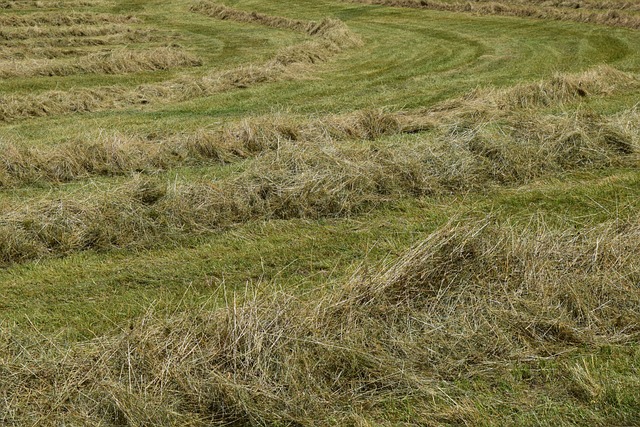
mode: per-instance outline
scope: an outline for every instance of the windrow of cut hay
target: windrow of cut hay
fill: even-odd
[[[226,164],[254,157],[268,151],[277,151],[282,143],[320,144],[338,141],[363,139],[372,140],[384,135],[411,133],[427,128],[424,124],[419,125],[415,119],[403,113],[392,113],[381,110],[366,110],[361,112],[307,119],[293,118],[286,114],[276,114],[248,119],[226,125],[220,129],[202,129],[194,132],[161,135],[110,133],[102,131],[75,139],[36,148],[24,143],[0,143],[0,186],[5,188],[47,182],[58,183],[98,176],[128,175],[140,172],[152,173],[182,166],[209,164]]]
[[[528,112],[492,122],[455,122],[438,137],[367,143],[339,142],[329,139],[322,142],[280,139],[268,150],[246,164],[243,172],[216,180],[185,183],[166,182],[154,177],[137,177],[105,191],[94,190],[35,199],[7,202],[0,209],[0,262],[7,264],[91,249],[150,246],[197,233],[207,232],[254,220],[339,217],[363,212],[406,197],[434,196],[487,191],[494,186],[526,183],[536,178],[578,169],[593,171],[601,168],[638,166],[638,111],[628,111],[610,120],[589,112],[568,116],[532,115]],[[121,152],[98,149],[94,153],[96,165],[51,160],[51,166],[73,174],[108,165],[128,169],[146,166],[148,161],[162,162],[164,158],[146,160],[146,149],[132,153],[135,145]],[[34,172],[28,158],[22,163],[8,164],[2,175],[3,182],[21,178],[18,172],[59,174],[59,170],[47,171],[44,163]],[[194,145],[191,149],[203,150],[200,155],[216,156],[206,145]]]
[[[608,96],[622,93],[626,90],[635,90],[640,84],[640,80],[637,75],[620,71],[608,65],[600,65],[580,73],[557,73],[550,78],[531,83],[522,83],[508,88],[485,88],[474,91],[461,98],[443,102],[432,109],[432,111],[454,109],[467,109],[495,111],[508,111],[514,108],[535,108],[551,106],[559,106],[593,96]]]
[[[563,8],[588,10],[588,9],[612,11],[619,10],[623,10],[640,11],[640,5],[636,2],[625,0],[507,0],[500,2],[504,4],[514,4],[530,6],[535,5],[546,7]],[[474,0],[475,2],[494,3],[496,0]]]
[[[112,86],[64,91],[50,91],[38,94],[23,96],[8,95],[0,96],[0,121],[10,121],[24,118],[106,110],[146,104],[154,102],[176,102],[209,95],[227,90],[246,87],[255,84],[298,78],[305,73],[306,66],[325,61],[346,49],[359,46],[361,42],[341,21],[334,19],[326,19],[319,22],[310,22],[309,27],[313,33],[314,40],[283,49],[272,59],[263,64],[242,66],[231,70],[213,73],[200,78],[187,77],[171,80],[156,84],[148,84],[133,88],[118,86]]]
[[[180,67],[193,67],[202,65],[201,59],[181,49],[173,47],[161,47],[144,50],[116,50],[99,53],[94,53],[69,60],[37,60],[33,59],[20,61],[15,60],[0,62],[0,78],[19,77],[52,76],[64,76],[78,74],[120,74],[164,70]]]
[[[548,20],[568,21],[597,24],[634,29],[640,29],[640,17],[635,14],[628,14],[621,10],[610,10],[606,12],[575,9],[569,8],[541,7],[534,7],[527,5],[517,5],[494,2],[476,2],[458,1],[446,2],[435,0],[346,0],[351,2],[396,7],[401,7],[452,12],[464,12],[482,15],[490,15],[507,16]]]
[[[60,12],[37,12],[39,13],[21,14],[0,14],[0,26],[5,27],[28,27],[51,26],[92,25],[107,24],[131,24],[140,22],[136,17],[129,15],[99,13],[85,12],[68,12],[64,13]]]
[[[53,9],[72,8],[98,6],[104,6],[110,4],[110,2],[99,0],[20,0],[4,0],[0,2],[0,9]]]
[[[118,24],[108,24],[106,25],[81,25],[65,27],[46,27],[0,28],[0,46],[13,45],[18,40],[23,41],[27,41],[31,40],[34,44],[50,42],[53,39],[82,38],[132,34],[140,33],[144,31],[131,28],[130,26]],[[57,41],[58,44],[67,43],[72,42]]]
[[[457,139],[460,135],[475,136],[478,129],[500,126],[509,128],[495,137],[488,134],[482,138],[491,138],[504,144],[517,144],[530,131],[532,140],[542,141],[558,135],[558,131],[550,131],[548,126],[536,127],[535,123],[566,121],[567,134],[573,124],[580,130],[589,116],[585,113],[573,121],[560,117],[543,115],[539,109],[547,107],[577,109],[576,102],[588,97],[613,95],[637,87],[637,80],[630,75],[607,67],[600,67],[585,73],[557,75],[548,80],[501,89],[476,90],[456,100],[447,101],[428,109],[411,111],[365,110],[352,113],[309,118],[297,118],[284,113],[268,115],[225,125],[220,129],[207,130],[169,135],[141,135],[103,132],[37,148],[4,141],[0,155],[0,186],[5,188],[44,182],[64,182],[99,175],[125,175],[143,171],[149,173],[187,165],[235,162],[279,149],[282,143],[298,143],[302,145],[319,145],[351,140],[374,140],[386,136],[424,132],[424,138]],[[631,151],[638,131],[633,127],[623,129],[616,118],[594,115],[589,131],[591,135],[618,129],[620,144]],[[621,114],[631,120],[634,111]]]
[[[330,286],[303,297],[257,290],[227,297],[227,306],[217,310],[202,309],[162,318],[150,314],[115,335],[70,345],[21,335],[5,327],[0,334],[0,410],[0,421],[10,424],[83,425],[287,425],[310,426],[341,425],[393,425],[418,423],[480,425],[481,396],[462,392],[459,383],[481,377],[483,384],[498,383],[491,389],[502,410],[516,411],[523,402],[513,401],[498,379],[514,365],[533,364],[540,359],[552,360],[579,347],[593,349],[612,343],[636,342],[640,335],[640,289],[638,285],[640,249],[640,217],[614,219],[589,230],[558,232],[541,225],[524,227],[486,220],[447,224],[423,240],[392,265],[372,274],[365,269],[343,284]],[[575,398],[586,405],[607,404],[605,389],[568,371],[528,383],[530,388],[567,387]],[[609,412],[606,424],[621,424],[623,414]]]
[[[254,12],[249,12],[233,8],[220,4],[207,1],[202,1],[191,6],[192,11],[223,20],[231,20],[235,21],[262,25],[274,28],[287,29],[305,33],[310,36],[326,38],[338,45],[344,45],[347,47],[357,46],[361,43],[360,39],[356,36],[339,20],[326,19],[320,22],[299,20],[270,15]]]
[[[30,44],[18,47],[14,45],[10,47],[3,46],[0,50],[0,60],[4,61],[11,60],[42,59],[47,59],[70,58],[86,55],[88,53],[87,49],[83,49],[75,47],[41,47]],[[106,49],[99,52],[106,53]]]
[[[31,49],[45,49],[66,48],[90,46],[119,46],[132,43],[165,42],[178,38],[176,34],[166,33],[144,29],[136,29],[124,26],[94,26],[90,27],[82,26],[62,29],[42,27],[35,31],[9,30],[11,31],[0,30],[0,46],[3,51],[13,49],[18,51],[21,49],[28,54]]]

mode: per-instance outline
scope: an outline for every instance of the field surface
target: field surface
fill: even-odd
[[[367,426],[640,425],[640,5],[624,0],[473,0],[177,0],[0,0],[0,426]]]

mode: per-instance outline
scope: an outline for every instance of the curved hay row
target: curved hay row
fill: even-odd
[[[133,89],[117,86],[70,90],[65,92],[53,91],[33,95],[21,96],[7,95],[0,97],[0,121],[10,121],[23,118],[115,109],[135,105],[176,102],[200,97],[235,88],[243,88],[253,84],[276,81],[288,78],[294,78],[302,72],[302,66],[323,62],[346,49],[360,45],[360,40],[340,20],[326,19],[319,22],[307,22],[313,36],[314,40],[281,50],[272,60],[260,65],[250,65],[223,72],[218,72],[199,78],[187,77],[155,84],[142,85]]]
[[[535,5],[546,7],[577,9],[583,9],[604,10],[608,11],[613,10],[623,10],[640,11],[640,4],[634,1],[622,0],[508,0],[501,3],[514,3],[520,5],[524,5],[528,6]],[[474,0],[477,2],[491,3],[496,1],[494,0]]]
[[[45,413],[51,425],[103,425],[112,422],[124,425],[287,425],[310,426],[343,425],[406,425],[435,419],[447,424],[479,425],[481,417],[474,399],[459,389],[459,383],[480,374],[491,376],[538,358],[552,359],[579,346],[600,347],[608,344],[637,342],[640,332],[640,289],[637,282],[640,247],[640,217],[615,219],[592,230],[557,233],[541,226],[524,228],[487,220],[445,225],[404,254],[395,264],[374,274],[364,272],[339,285],[324,288],[305,298],[257,291],[227,301],[227,306],[217,310],[203,308],[163,318],[146,316],[115,335],[70,345],[20,336],[9,329],[0,331],[0,355],[6,374],[0,376],[0,402],[5,402],[4,421],[15,425],[34,424],[38,415]],[[508,400],[509,389],[497,387],[490,392],[502,410],[518,411],[523,403]],[[590,405],[609,398],[600,388],[586,385],[574,393]],[[540,387],[544,384],[533,382],[528,387]],[[410,404],[411,411],[400,410]]]
[[[63,76],[79,74],[121,74],[172,69],[178,67],[193,67],[202,65],[201,61],[195,56],[180,49],[168,47],[136,51],[128,50],[112,51],[104,53],[95,53],[75,58],[70,61],[34,60],[34,59],[18,61],[0,62],[0,78],[19,77],[52,76]]]
[[[496,2],[471,2],[454,0],[453,2],[445,2],[437,0],[346,0],[351,2],[367,4],[452,12],[463,12],[487,15],[508,16],[549,20],[568,21],[597,24],[634,29],[640,29],[640,16],[621,13],[616,10],[612,10],[606,13],[567,8],[537,7],[507,4]]]

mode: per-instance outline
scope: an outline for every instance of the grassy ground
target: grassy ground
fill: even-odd
[[[0,263],[0,425],[625,425],[639,424],[640,282],[638,210],[640,202],[639,140],[640,33],[631,25],[639,12],[626,4],[585,0],[582,7],[607,19],[582,22],[562,4],[528,4],[537,14],[527,18],[478,2],[470,12],[456,1],[416,6],[407,2],[298,1],[239,0],[222,3],[181,1],[40,1],[0,9],[0,97]],[[147,61],[171,51],[183,60]]]

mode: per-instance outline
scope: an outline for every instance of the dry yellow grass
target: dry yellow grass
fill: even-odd
[[[0,145],[0,271],[0,425],[157,426],[364,426],[547,424],[633,425],[638,421],[637,370],[640,336],[640,218],[634,192],[640,187],[640,112],[632,97],[640,88],[638,76],[603,65],[577,74],[550,74],[554,64],[563,70],[605,60],[635,71],[639,62],[632,48],[638,33],[579,25],[509,22],[513,31],[496,31],[499,19],[460,20],[460,14],[437,14],[445,19],[424,21],[428,14],[329,2],[290,3],[273,0],[259,6],[295,17],[337,15],[349,20],[371,44],[358,52],[362,42],[342,21],[290,19],[201,2],[191,10],[207,16],[188,15],[186,2],[116,2],[122,9],[140,11],[145,31],[127,23],[88,23],[58,19],[68,11],[60,8],[45,25],[26,18],[0,30],[6,59],[73,56],[92,50],[72,47],[126,42],[128,37],[163,37],[154,26],[184,34],[184,42],[213,60],[241,62],[246,39],[265,44],[248,48],[255,58],[288,40],[282,31],[262,30],[256,25],[299,32],[306,41],[280,50],[263,63],[158,82],[162,75],[9,80],[0,101],[0,121],[26,120],[4,125]],[[101,56],[30,62],[32,68],[10,68],[7,75],[134,72],[154,58],[128,57],[121,50]],[[531,74],[547,78],[506,88],[483,87],[434,105],[435,101],[481,82],[510,83],[531,63]],[[263,82],[279,82],[256,90],[219,95],[180,105],[171,104]],[[345,52],[341,61],[320,68],[315,78],[289,84],[315,65]],[[533,0],[538,11],[554,8],[575,18],[571,4]],[[478,1],[463,7],[502,14],[496,2]],[[62,1],[23,1],[21,8],[65,7]],[[87,117],[26,119],[85,111],[107,111]],[[539,66],[535,60],[576,50],[578,54]],[[507,3],[508,13],[534,7],[519,0]],[[414,109],[361,108],[383,102]],[[167,103],[166,108],[129,111],[149,103]],[[75,88],[63,92],[44,89],[49,82]],[[209,25],[206,16],[243,23]],[[574,0],[595,10],[599,0]],[[581,40],[557,40],[559,35],[574,35]],[[150,303],[159,309],[139,317]],[[24,94],[31,87],[45,92]]]

